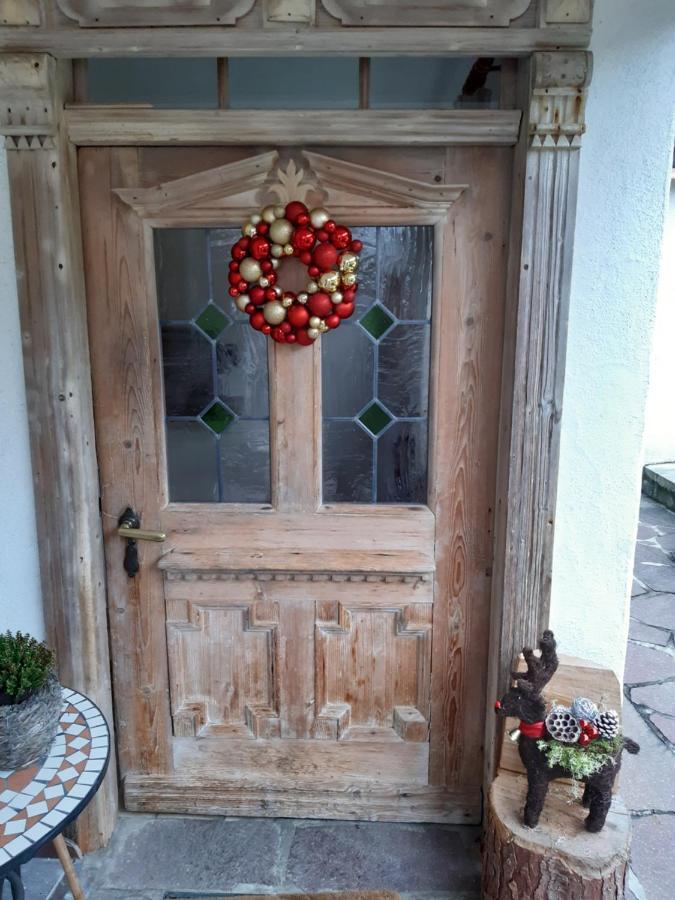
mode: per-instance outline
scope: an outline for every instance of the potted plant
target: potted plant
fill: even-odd
[[[0,769],[20,768],[37,760],[46,754],[57,732],[62,705],[62,690],[55,673],[55,660],[51,650],[31,636],[8,631],[0,636]]]

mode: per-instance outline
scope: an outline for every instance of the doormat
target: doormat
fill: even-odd
[[[345,891],[347,892],[293,893],[254,895],[249,895],[226,893],[210,894],[180,893],[168,893],[164,894],[164,900],[229,900],[229,898],[237,898],[237,900],[327,900],[327,898],[337,898],[337,900],[401,900],[399,893],[388,891]]]

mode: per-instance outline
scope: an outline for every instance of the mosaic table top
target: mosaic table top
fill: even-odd
[[[82,694],[63,688],[63,707],[57,734],[47,756],[37,763],[23,768],[7,771],[0,770],[0,874],[29,860],[43,843],[59,834],[83,809],[96,792],[105,773],[110,753],[110,736],[106,721],[96,706]]]

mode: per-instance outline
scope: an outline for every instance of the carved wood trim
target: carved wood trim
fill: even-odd
[[[342,572],[318,571],[312,573],[287,571],[267,571],[263,572],[254,570],[238,571],[215,571],[181,570],[165,568],[165,576],[168,581],[194,582],[199,581],[247,581],[268,582],[272,581],[311,582],[333,582],[337,583],[348,582],[357,583],[361,582],[376,583],[403,583],[415,586],[421,583],[430,583],[433,577],[427,573],[412,574],[408,573],[376,572],[369,573],[341,571]]]
[[[5,26],[40,26],[42,22],[41,5],[39,0],[0,0],[0,25]]]
[[[254,7],[255,0],[181,0],[180,4],[172,0],[160,0],[134,4],[126,0],[56,0],[56,5],[63,14],[83,28],[115,28],[210,25],[214,26],[233,25]]]
[[[510,22],[524,13],[531,4],[532,0],[451,0],[418,0],[414,2],[407,0],[383,0],[379,2],[359,3],[354,0],[321,0],[322,6],[343,25],[356,26],[439,26],[508,26]]]
[[[540,11],[541,25],[548,25],[586,24],[592,21],[593,0],[541,0]]]

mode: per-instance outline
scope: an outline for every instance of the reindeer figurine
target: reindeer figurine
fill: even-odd
[[[520,718],[518,742],[520,756],[527,772],[528,788],[524,812],[524,824],[531,828],[537,827],[551,780],[571,777],[571,771],[560,765],[549,766],[546,754],[537,744],[542,740],[552,740],[546,729],[546,704],[540,693],[559,667],[554,634],[547,629],[539,642],[541,656],[537,657],[531,648],[523,648],[523,655],[527,664],[527,673],[515,672],[511,674],[516,683],[495,706],[497,715]],[[611,803],[613,785],[620,768],[622,751],[626,749],[631,755],[639,752],[639,744],[624,737],[615,755],[593,774],[583,778],[585,785],[582,801],[583,806],[590,809],[584,825],[589,832],[598,832],[603,828]]]

